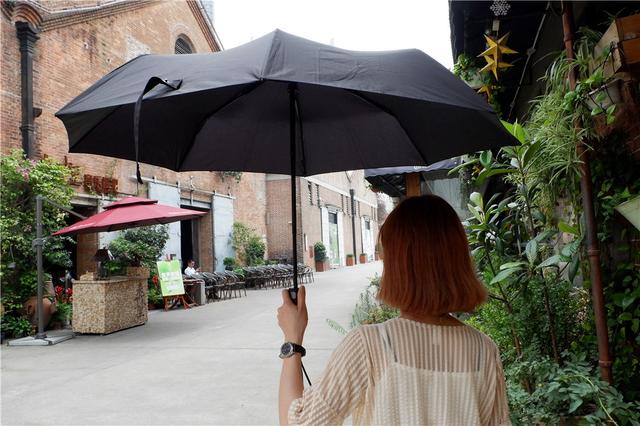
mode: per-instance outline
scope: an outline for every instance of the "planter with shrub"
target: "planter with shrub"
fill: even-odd
[[[326,248],[322,242],[317,242],[314,246],[314,250],[315,268],[317,272],[321,272],[325,271],[329,269],[328,257],[327,256]]]

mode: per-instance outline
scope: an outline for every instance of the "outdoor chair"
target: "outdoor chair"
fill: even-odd
[[[301,264],[299,264],[298,269],[300,282],[308,284],[315,281],[314,280],[313,273],[313,269],[307,265]]]
[[[220,273],[220,274],[224,275],[225,279],[225,289],[229,298],[237,296],[236,286],[239,279],[238,275],[230,271],[225,271]]]
[[[202,272],[201,274],[205,280],[205,289],[206,301],[208,304],[210,300],[215,301],[217,296],[217,290],[216,286],[217,280],[216,276],[211,273],[207,272]]]
[[[228,271],[227,274],[230,278],[230,289],[233,293],[239,297],[243,296],[241,295],[243,290],[246,297],[246,283],[243,276],[237,273]]]
[[[220,273],[216,272],[210,274],[214,282],[214,289],[218,296],[219,300],[223,300],[229,297],[226,281],[226,277]]]

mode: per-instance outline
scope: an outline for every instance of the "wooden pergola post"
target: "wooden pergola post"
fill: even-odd
[[[404,175],[405,177],[405,181],[406,195],[407,197],[416,196],[420,196],[421,194],[420,177],[420,173],[409,173]]]

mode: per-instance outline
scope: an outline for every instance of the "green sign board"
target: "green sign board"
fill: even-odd
[[[164,297],[171,296],[181,295],[185,293],[179,261],[177,260],[173,260],[171,261],[158,261],[157,264],[160,281],[161,292]]]

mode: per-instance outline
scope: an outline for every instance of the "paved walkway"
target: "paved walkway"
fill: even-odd
[[[248,291],[248,297],[213,303],[189,310],[152,311],[146,325],[104,336],[81,336],[52,347],[2,347],[2,424],[126,425],[133,424],[211,424],[217,425],[248,424],[265,425],[277,423],[277,388],[281,363],[277,357],[282,338],[274,316],[282,298],[279,290]],[[351,313],[360,293],[368,283],[368,278],[381,271],[381,261],[316,274],[316,282],[307,288],[310,321],[305,343],[308,353],[304,363],[312,379],[320,374],[328,357],[342,337],[326,324],[327,317],[348,326]]]

